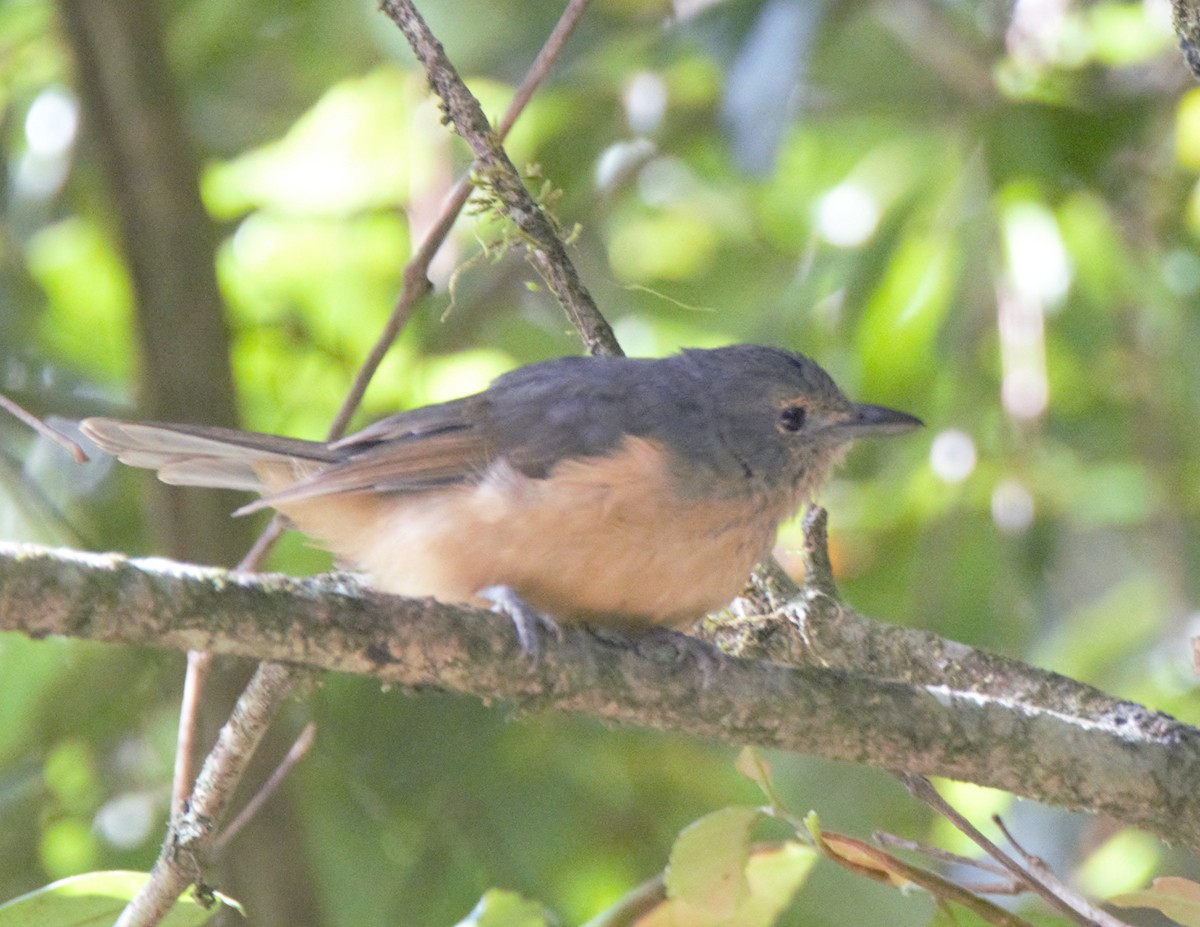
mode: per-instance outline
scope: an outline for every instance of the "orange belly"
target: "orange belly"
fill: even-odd
[[[727,604],[743,586],[753,565],[768,552],[787,506],[761,504],[752,499],[711,499],[681,496],[662,464],[662,452],[648,440],[629,439],[613,457],[564,461],[545,480],[525,477],[503,463],[492,466],[481,482],[422,493],[384,496],[366,493],[321,496],[280,505],[298,528],[368,574],[372,585],[384,591],[409,596],[432,596],[443,601],[482,604],[476,593],[492,585],[507,585],[529,604],[559,620],[623,626],[681,625]]]

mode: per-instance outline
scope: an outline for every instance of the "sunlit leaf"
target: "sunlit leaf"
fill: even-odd
[[[79,218],[73,218],[43,228],[30,240],[28,253],[29,269],[50,298],[43,319],[42,336],[46,349],[75,365],[105,379],[128,378],[132,370],[132,334],[129,329],[132,300],[128,279],[112,242],[95,223]]]
[[[747,806],[731,806],[714,812],[692,823],[680,833],[671,852],[666,881],[669,895],[719,916],[732,912],[745,898],[749,890],[745,872],[752,828],[764,815],[759,808]]]
[[[614,270],[623,281],[642,282],[657,280],[678,280],[692,277],[715,256],[722,236],[712,220],[704,215],[678,211],[633,217],[615,228],[609,247],[609,258]]]
[[[770,763],[763,759],[759,751],[751,747],[745,747],[740,751],[735,763],[735,767],[740,774],[758,786],[767,798],[773,805],[778,806],[779,802],[778,795],[772,780]]]
[[[1150,60],[1175,44],[1176,39],[1163,17],[1154,15],[1149,7],[1116,2],[1101,2],[1087,9],[1087,26],[1094,59],[1108,65],[1129,66]]]
[[[514,892],[495,889],[491,889],[486,892],[472,911],[464,920],[460,921],[456,927],[549,927],[552,923],[542,906]]]
[[[745,870],[746,892],[734,908],[720,912],[697,902],[690,903],[679,897],[669,897],[633,923],[638,927],[771,927],[791,901],[806,879],[818,855],[813,849],[792,840],[773,847],[756,850],[750,853]]]
[[[74,927],[109,927],[149,877],[146,873],[113,871],[88,873],[63,879],[12,900],[0,906],[0,927],[51,927],[55,925],[70,925]],[[199,927],[215,913],[202,907],[188,895],[184,895],[160,923],[166,927]]]
[[[290,214],[345,215],[369,208],[404,203],[408,198],[413,167],[410,160],[419,147],[410,144],[411,115],[406,87],[409,77],[400,69],[380,68],[372,73],[333,86],[281,140],[209,168],[203,187],[206,204],[217,214],[227,218],[256,207]]]
[[[870,378],[902,388],[924,374],[934,357],[935,336],[949,307],[956,247],[951,238],[914,229],[895,253],[882,281],[870,300],[860,324],[857,339],[864,369]]]

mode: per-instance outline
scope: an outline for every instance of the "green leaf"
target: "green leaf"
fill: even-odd
[[[637,920],[637,927],[677,927],[682,924],[691,927],[772,927],[805,880],[818,855],[814,849],[793,840],[781,844],[755,850],[750,853],[744,870],[746,893],[733,909],[722,913],[676,896],[669,898]]]
[[[747,881],[750,888],[750,897],[742,909],[740,922],[748,927],[773,924],[804,882],[819,854],[814,849],[796,841],[788,841],[775,848],[752,851],[746,871]]]
[[[1146,907],[1156,909],[1171,919],[1187,927],[1200,927],[1200,884],[1190,880],[1177,877],[1164,877],[1153,880],[1151,889],[1121,894],[1108,899],[1108,903],[1120,907]]]
[[[757,785],[774,808],[782,811],[782,805],[772,779],[770,763],[764,759],[758,751],[752,747],[746,746],[740,752],[735,763],[735,768],[741,775]]]
[[[124,871],[86,873],[62,879],[0,905],[0,927],[108,927],[147,881],[148,873]],[[161,923],[165,927],[198,927],[210,918],[216,910],[206,910],[194,899],[189,896],[180,899]]]
[[[469,915],[455,927],[548,927],[552,922],[541,905],[514,892],[496,889],[489,889]]]
[[[716,811],[692,823],[681,832],[672,849],[666,879],[668,894],[698,908],[720,915],[729,914],[744,901],[749,891],[745,870],[748,861],[751,829],[764,814],[759,808],[750,806],[731,806]]]

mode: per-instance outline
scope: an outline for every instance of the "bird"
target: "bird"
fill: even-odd
[[[366,583],[382,592],[529,613],[556,625],[577,623],[629,633],[681,628],[731,602],[773,547],[779,525],[811,499],[854,439],[910,431],[921,419],[893,409],[850,401],[815,360],[789,350],[746,344],[688,350],[663,358],[563,357],[516,368],[475,395],[400,412],[338,441],[320,442],[214,427],[90,417],[80,424],[84,435],[126,464],[155,470],[165,483],[248,490],[261,495],[236,515],[272,507],[344,565],[364,573]]]

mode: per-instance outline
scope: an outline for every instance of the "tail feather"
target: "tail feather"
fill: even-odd
[[[81,431],[100,447],[128,465],[157,470],[162,481],[167,483],[265,492],[267,488],[259,469],[275,464],[291,466],[304,461],[327,463],[337,459],[338,454],[321,443],[219,428],[129,421],[104,418],[89,418],[81,423]]]

